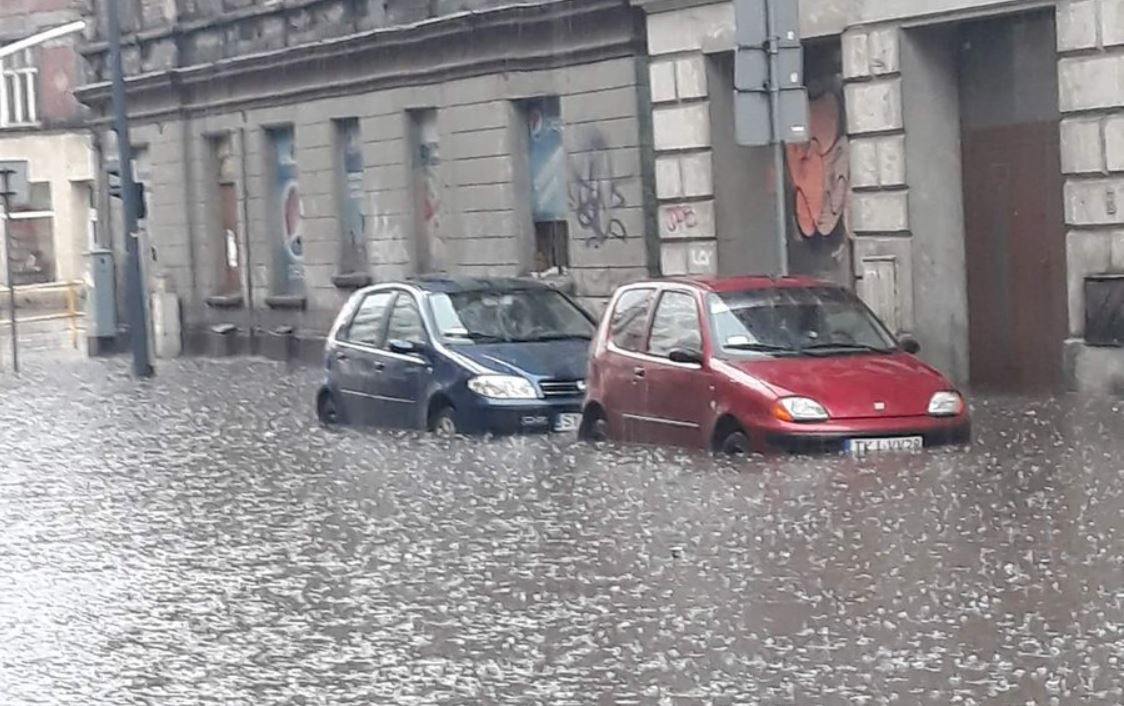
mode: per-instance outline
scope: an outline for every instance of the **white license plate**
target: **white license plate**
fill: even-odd
[[[558,415],[555,421],[554,430],[557,432],[573,432],[578,430],[581,422],[581,414],[577,413],[564,413]]]
[[[848,440],[846,446],[848,453],[858,457],[873,453],[915,452],[923,449],[924,444],[922,436],[907,437],[856,439]]]

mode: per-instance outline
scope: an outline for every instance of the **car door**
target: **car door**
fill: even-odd
[[[669,359],[671,352],[678,349],[703,354],[702,331],[697,296],[689,290],[668,289],[661,293],[654,311],[645,352],[649,358],[646,368],[645,410],[643,416],[643,434],[645,442],[703,449],[708,445],[705,436],[713,398],[710,375],[702,364],[674,362]]]
[[[429,340],[417,300],[413,294],[400,289],[391,311],[386,338],[381,350],[384,365],[376,393],[385,405],[388,412],[387,425],[410,428],[420,428],[425,422],[426,391],[430,383],[433,369],[430,360],[421,353],[402,353],[392,350],[392,344],[397,342],[427,345]]]
[[[628,289],[619,295],[610,314],[609,340],[602,366],[603,404],[612,435],[626,442],[638,442],[642,440],[642,416],[645,405],[645,379],[648,361],[643,352],[651,309],[655,296],[655,287]]]
[[[384,363],[380,350],[385,341],[388,321],[395,294],[391,289],[368,293],[357,307],[351,320],[343,331],[339,334],[332,363],[341,394],[343,407],[348,419],[355,423],[367,425],[379,424],[388,416],[377,395],[379,379]]]

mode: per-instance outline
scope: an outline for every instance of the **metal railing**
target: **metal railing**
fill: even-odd
[[[85,315],[79,308],[79,293],[85,284],[80,279],[70,281],[52,282],[39,284],[17,285],[14,288],[17,299],[24,295],[63,291],[65,298],[65,311],[23,317],[19,316],[20,304],[16,305],[16,320],[17,327],[22,324],[64,320],[69,320],[72,347],[77,350],[80,342],[79,321]],[[5,317],[0,323],[0,330],[10,329],[11,323]],[[7,309],[9,305],[5,301],[0,307]]]

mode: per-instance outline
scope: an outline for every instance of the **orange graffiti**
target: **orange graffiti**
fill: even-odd
[[[844,218],[850,185],[847,137],[844,133],[840,97],[833,93],[826,93],[810,103],[810,139],[808,143],[787,145],[787,163],[794,190],[794,209],[796,221],[802,235],[807,238],[833,235]]]

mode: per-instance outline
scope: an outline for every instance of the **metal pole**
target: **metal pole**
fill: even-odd
[[[2,178],[2,184],[3,190],[2,197],[4,212],[4,257],[7,287],[9,296],[9,315],[13,373],[19,374],[17,319],[16,321],[16,297],[11,264],[11,236],[12,232],[10,215],[11,211],[11,198],[10,179],[12,172],[4,169],[0,174]]]
[[[780,39],[776,25],[776,15],[775,4],[779,0],[766,0],[766,17],[768,38],[769,88],[772,127],[776,220],[776,237],[779,250],[778,256],[779,274],[783,276],[789,274],[789,267],[787,247],[787,216],[784,169],[784,141],[781,133],[780,84],[778,60]]]
[[[137,217],[138,212],[137,195],[132,168],[132,152],[129,134],[126,103],[126,94],[121,51],[120,22],[118,12],[118,0],[111,0],[107,4],[107,28],[112,77],[112,92],[114,116],[114,129],[117,136],[120,185],[122,195],[126,250],[126,305],[134,375],[139,378],[151,377],[154,371],[150,359],[144,288],[141,274]]]

